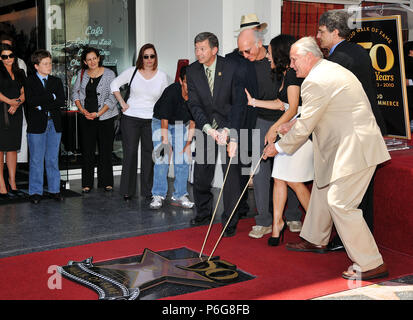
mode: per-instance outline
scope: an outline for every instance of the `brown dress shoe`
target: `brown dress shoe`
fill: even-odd
[[[345,271],[342,273],[342,277],[346,279],[357,280],[369,280],[377,278],[386,277],[389,275],[387,267],[385,263],[384,263],[376,268],[363,272],[357,272],[354,270]]]
[[[309,242],[305,240],[301,241],[303,242],[295,243],[288,243],[286,246],[287,250],[294,251],[308,252],[323,253],[327,253],[328,251],[327,246],[316,245]]]

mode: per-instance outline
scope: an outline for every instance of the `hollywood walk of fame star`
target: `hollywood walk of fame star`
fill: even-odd
[[[208,258],[191,258],[172,260],[165,258],[149,249],[145,249],[141,261],[132,263],[95,266],[93,270],[103,269],[102,271],[107,269],[119,271],[126,274],[129,279],[129,283],[123,283],[130,289],[140,288],[138,289],[143,290],[166,282],[186,284],[196,286],[212,288],[218,285],[212,280],[195,272],[178,268],[181,267],[188,267],[204,261]]]

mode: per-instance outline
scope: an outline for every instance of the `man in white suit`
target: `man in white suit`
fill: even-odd
[[[295,152],[307,139],[311,133],[313,138],[315,177],[309,206],[300,236],[304,241],[286,246],[287,250],[324,253],[330,237],[333,222],[349,257],[355,263],[341,275],[347,279],[360,279],[365,280],[388,276],[388,271],[371,233],[358,207],[370,181],[377,165],[391,159],[371,109],[369,101],[360,82],[350,71],[335,63],[323,59],[322,54],[314,38],[306,37],[297,41],[290,50],[291,67],[296,71],[298,77],[306,78],[301,86],[302,104],[301,116],[283,138],[275,144],[269,144],[265,150],[265,157],[284,152],[290,154]]]

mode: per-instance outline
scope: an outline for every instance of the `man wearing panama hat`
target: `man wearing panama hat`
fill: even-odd
[[[243,83],[243,87],[249,91],[258,94],[258,87],[257,80],[255,76],[255,71],[254,64],[246,59],[241,55],[239,53],[238,46],[224,57],[236,62],[239,68],[240,79]],[[241,129],[248,130],[248,139],[246,149],[241,151],[246,153],[250,158],[252,151],[252,130],[255,128],[256,114],[255,110],[245,105],[243,109],[243,114],[241,117]],[[253,13],[241,16],[240,28],[234,31],[238,33],[246,29],[254,29],[264,34],[267,30],[267,23],[260,23],[256,14]],[[241,159],[241,168],[242,173],[241,178],[241,191],[249,181],[249,174],[244,172],[250,172],[251,163],[243,163]],[[249,211],[248,198],[248,192],[245,192],[239,204],[239,215],[243,216],[247,215]]]
[[[272,100],[276,99],[280,84],[272,75],[271,65],[269,61],[266,57],[267,53],[267,46],[263,45],[263,35],[267,27],[267,23],[260,23],[255,13],[242,16],[240,26],[240,32],[238,36],[238,49],[225,57],[229,56],[238,61],[239,74],[243,75],[244,85],[247,90],[252,90],[256,96],[263,100]],[[259,170],[254,176],[254,194],[257,211],[255,218],[256,224],[249,233],[249,237],[257,239],[261,238],[265,235],[272,232],[272,192],[271,174],[272,166],[272,161],[261,161]],[[270,127],[283,113],[279,110],[266,110],[262,108],[253,108],[246,105],[243,125],[241,128],[248,129],[249,133],[248,149],[251,148],[252,133],[254,129],[258,129],[260,134],[259,139],[260,143],[259,148],[261,153],[264,147],[264,137]],[[286,208],[285,215],[291,232],[299,232],[301,229],[301,219],[302,213],[299,208],[299,202],[294,192],[288,187],[288,207]],[[258,159],[256,154],[248,152],[252,157],[252,166]],[[241,155],[244,148],[241,143],[240,150]],[[240,213],[242,213],[242,203],[240,203]],[[242,170],[243,177],[245,177],[245,170]]]

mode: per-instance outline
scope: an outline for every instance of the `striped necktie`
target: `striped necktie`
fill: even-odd
[[[212,97],[213,95],[213,77],[212,72],[210,68],[206,68],[206,74],[208,82],[209,87],[211,92]],[[215,119],[213,119],[212,123],[212,127],[213,129],[217,129],[218,127],[218,125]]]
[[[206,75],[208,80],[208,84],[211,92],[211,95],[213,95],[213,77],[212,72],[210,68],[206,68]]]

